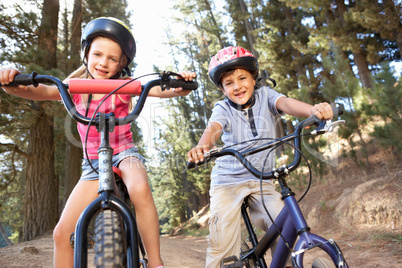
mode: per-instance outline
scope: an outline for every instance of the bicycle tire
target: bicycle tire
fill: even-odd
[[[97,216],[95,220],[95,267],[124,267],[126,258],[125,253],[126,255],[124,240],[124,232],[122,226],[121,221],[118,215],[115,211],[111,210],[105,210],[100,212]]]
[[[335,264],[330,260],[329,259],[320,257],[320,258],[315,259],[312,264],[312,268],[336,268]]]

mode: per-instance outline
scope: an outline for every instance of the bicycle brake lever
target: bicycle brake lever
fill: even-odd
[[[205,152],[203,156],[204,158],[208,158],[210,157],[214,154],[221,152],[224,149],[221,147],[217,147],[219,148],[214,148],[209,151],[206,154]]]
[[[324,122],[321,122],[317,128],[315,130],[311,132],[312,135],[316,135],[321,134],[328,132],[333,132],[334,128],[341,124],[345,123],[345,120],[339,120],[332,122],[332,120],[328,120]]]
[[[170,71],[162,71],[164,72],[159,75],[161,78],[160,77],[160,82],[161,90],[163,91],[169,88],[169,80],[170,76],[174,75],[179,77],[183,77],[181,75]]]

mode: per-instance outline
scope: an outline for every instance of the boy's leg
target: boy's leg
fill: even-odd
[[[70,245],[70,235],[75,231],[75,227],[79,217],[82,212],[92,201],[98,197],[97,191],[98,189],[98,180],[92,180],[88,181],[79,181],[73,190],[68,199],[61,215],[60,219],[53,232],[54,246],[54,267],[73,267],[73,250]]]
[[[247,182],[241,182],[243,183],[232,184],[216,185],[212,186],[210,192],[211,200],[210,204],[211,216],[209,223],[210,232],[207,238],[208,244],[209,246],[207,250],[206,263],[205,267],[210,268],[220,267],[220,263],[224,258],[235,255],[235,256],[239,257],[241,240],[241,206],[245,197],[249,195],[250,193]]]
[[[135,157],[127,157],[119,164],[119,168],[122,172],[122,177],[128,191],[131,200],[134,205],[136,213],[136,218],[139,231],[149,258],[149,262],[148,267],[152,268],[163,264],[160,254],[159,219],[158,221],[158,216],[149,184],[146,170],[141,160]]]
[[[262,203],[260,182],[256,180],[254,184],[253,192],[249,199],[250,217],[254,225],[255,225],[262,230],[266,231],[272,223],[269,217],[266,212],[264,207]],[[263,200],[268,211],[274,221],[284,206],[284,203],[281,198],[281,194],[276,191],[274,185],[272,181],[264,181],[262,185],[263,185]]]
[[[256,180],[256,186],[253,195],[249,199],[250,217],[254,225],[266,232],[272,223],[262,203],[260,182]],[[284,207],[284,203],[281,198],[281,194],[275,190],[275,187],[272,181],[263,181],[263,200],[268,211],[274,221]],[[278,239],[271,244],[270,248],[272,257],[275,251],[278,241]],[[290,258],[288,258],[286,267],[290,267],[292,266]]]

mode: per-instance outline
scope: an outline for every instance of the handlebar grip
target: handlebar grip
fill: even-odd
[[[187,169],[191,169],[196,167],[197,166],[195,162],[188,162],[190,161],[186,162],[186,165]]]
[[[302,127],[306,127],[317,123],[321,121],[322,121],[315,116],[311,116],[311,117],[303,121]],[[343,114],[343,110],[342,106],[338,105],[332,108],[334,117],[337,116],[339,116]]]
[[[168,87],[171,88],[178,88],[180,87],[184,89],[182,90],[196,90],[198,87],[198,83],[194,81],[187,81],[180,79],[170,79]]]
[[[198,163],[187,161],[186,164],[187,169],[192,169],[200,166],[210,161],[206,161],[206,158],[204,158],[204,161],[199,161]]]
[[[122,87],[115,92],[117,94],[123,94],[140,95],[142,90],[141,82],[136,80],[108,79],[69,79],[69,89],[71,94],[107,94],[120,87]]]
[[[13,82],[12,82],[7,85],[3,85],[5,86],[16,87],[20,85],[26,85],[24,86],[32,85],[36,87],[38,86],[38,82],[34,79],[37,75],[37,73],[35,72],[30,73],[32,74],[19,74],[15,76]],[[3,86],[2,84],[1,86]]]

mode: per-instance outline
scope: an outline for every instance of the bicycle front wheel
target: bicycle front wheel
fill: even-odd
[[[121,221],[118,215],[115,211],[111,210],[105,210],[100,212],[97,216],[95,220],[95,263],[96,267],[124,267],[126,258],[125,255],[126,253],[124,239],[124,234]]]
[[[334,263],[330,260],[325,258],[319,258],[315,259],[312,265],[312,268],[336,268]]]

